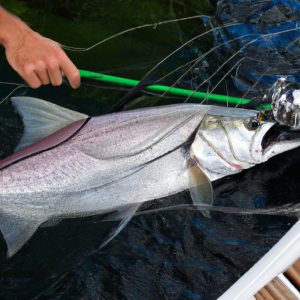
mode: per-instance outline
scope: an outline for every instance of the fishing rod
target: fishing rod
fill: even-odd
[[[238,104],[238,103],[242,105],[250,103],[253,100],[247,99],[243,99],[236,97],[228,97],[224,95],[212,94],[208,94],[203,92],[188,90],[166,86],[160,85],[151,85],[143,89],[152,92],[160,92],[162,93],[167,92],[173,95],[185,97],[189,97],[203,100],[209,98],[209,100],[226,103],[233,104]],[[79,70],[81,78],[86,78],[98,81],[105,82],[132,87],[136,86],[140,81],[136,80],[119,77],[83,70]],[[261,105],[258,109],[270,109],[272,105]]]
[[[221,102],[235,105],[239,104],[243,105],[248,104],[253,100],[248,99],[215,94],[196,91],[177,88],[161,85],[151,85],[144,88],[146,90],[151,92],[168,93],[172,95],[184,97],[189,97],[201,100],[204,100],[208,98],[212,101]],[[140,81],[136,80],[119,77],[85,70],[79,70],[81,78],[87,78],[93,80],[131,87],[135,87]],[[15,90],[21,87],[29,87],[25,84],[16,84],[12,83],[0,82],[2,83],[18,85],[5,99],[0,102],[0,104],[4,102]],[[266,110],[271,108],[271,105],[260,105],[255,109],[262,110]],[[63,77],[66,78],[65,73],[61,72]]]

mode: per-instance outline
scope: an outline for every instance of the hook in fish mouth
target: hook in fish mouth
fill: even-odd
[[[300,130],[293,130],[289,127],[287,126],[281,125],[277,123],[269,129],[264,136],[261,143],[263,152],[263,154],[273,146],[276,145],[280,146],[281,143],[283,145],[282,146],[295,143],[300,143]]]

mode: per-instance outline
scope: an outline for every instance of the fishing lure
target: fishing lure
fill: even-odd
[[[300,129],[300,87],[298,83],[290,82],[285,83],[284,78],[280,81],[276,82],[272,89],[272,107],[273,115],[274,119],[282,125],[288,126],[294,129]]]

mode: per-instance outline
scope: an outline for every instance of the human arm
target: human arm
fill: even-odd
[[[77,89],[80,85],[80,75],[77,69],[67,56],[58,43],[42,36],[28,27],[24,22],[17,17],[6,10],[0,5],[0,44],[4,46],[6,53],[7,60],[14,70],[28,83],[30,87],[35,88],[51,83],[55,86],[62,84],[62,76],[60,70],[62,70],[67,77],[71,86]]]

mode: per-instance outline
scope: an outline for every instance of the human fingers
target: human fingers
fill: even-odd
[[[60,60],[60,68],[64,73],[68,79],[70,84],[73,88],[78,88],[80,85],[81,81],[80,74],[77,68],[76,67],[67,56],[64,52],[62,53]]]
[[[50,83],[50,79],[46,68],[43,64],[43,66],[39,67],[36,68],[36,73],[38,77],[43,85],[46,85]]]
[[[30,68],[26,68],[23,72],[20,72],[21,77],[27,82],[30,87],[35,89],[39,88],[42,84],[41,80],[35,72],[34,69]]]
[[[48,66],[47,68],[50,79],[53,86],[58,86],[62,84],[62,76],[60,70],[59,63],[57,59],[56,59],[53,58],[48,61]]]

